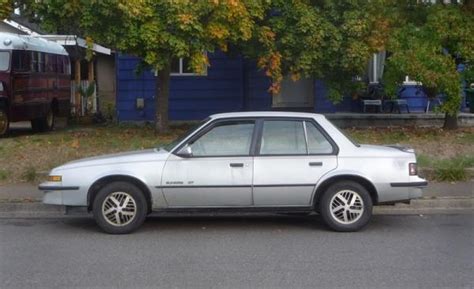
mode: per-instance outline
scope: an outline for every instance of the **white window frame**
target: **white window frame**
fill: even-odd
[[[179,58],[179,72],[171,72],[170,75],[173,76],[207,76],[207,66],[205,66],[203,74],[200,74],[192,72],[183,72],[184,70],[183,62],[184,64],[183,58]]]
[[[378,64],[380,60],[379,59],[379,54],[377,53],[373,53],[372,58],[372,76],[374,80],[375,81],[370,81],[370,84],[378,84],[379,82],[380,77],[378,74],[377,68],[377,64]]]

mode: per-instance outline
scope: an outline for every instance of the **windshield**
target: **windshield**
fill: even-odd
[[[187,131],[177,138],[170,143],[160,148],[166,149],[164,150],[170,151],[177,145],[191,134],[193,133],[200,127],[205,123],[209,121],[209,118],[206,118],[206,119],[190,127]]]
[[[0,51],[0,71],[6,71],[9,69],[10,61],[10,53],[5,51]]]

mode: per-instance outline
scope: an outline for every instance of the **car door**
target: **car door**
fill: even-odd
[[[261,135],[258,146],[258,152],[254,159],[253,197],[255,206],[307,206],[311,204],[311,197],[316,184],[322,175],[337,167],[337,147],[313,120],[306,119],[265,119],[260,124]]]
[[[162,177],[162,189],[167,202],[170,207],[219,207],[248,206],[252,205],[252,192],[253,158],[250,153],[252,147],[255,124],[255,120],[245,119],[241,120],[225,120],[214,123],[205,128],[179,149],[187,148],[189,157],[182,157],[177,153],[171,155],[165,165]]]

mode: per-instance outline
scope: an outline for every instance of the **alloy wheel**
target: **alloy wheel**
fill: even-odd
[[[354,223],[358,221],[362,216],[364,212],[364,204],[361,196],[357,192],[350,190],[343,190],[338,192],[331,198],[330,205],[330,212],[332,217],[338,222],[345,225]]]
[[[137,213],[137,205],[133,197],[129,194],[125,192],[115,192],[108,195],[105,199],[102,204],[102,213],[105,220],[110,224],[114,226],[125,226],[131,223],[134,219]]]

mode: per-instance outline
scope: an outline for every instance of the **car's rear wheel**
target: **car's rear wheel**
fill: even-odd
[[[8,114],[6,108],[2,107],[0,107],[0,138],[3,137],[7,136],[7,135],[9,131],[9,126],[10,122]]]
[[[133,184],[125,182],[114,182],[106,185],[98,192],[94,200],[92,209],[95,220],[101,229],[110,234],[127,234],[139,228],[146,218],[147,212],[147,201],[142,191]]]
[[[336,231],[346,232],[357,231],[363,228],[369,221],[371,217],[373,204],[369,192],[361,184],[351,181],[341,181],[330,186],[324,193],[319,202],[319,212],[325,223],[332,229]]]

